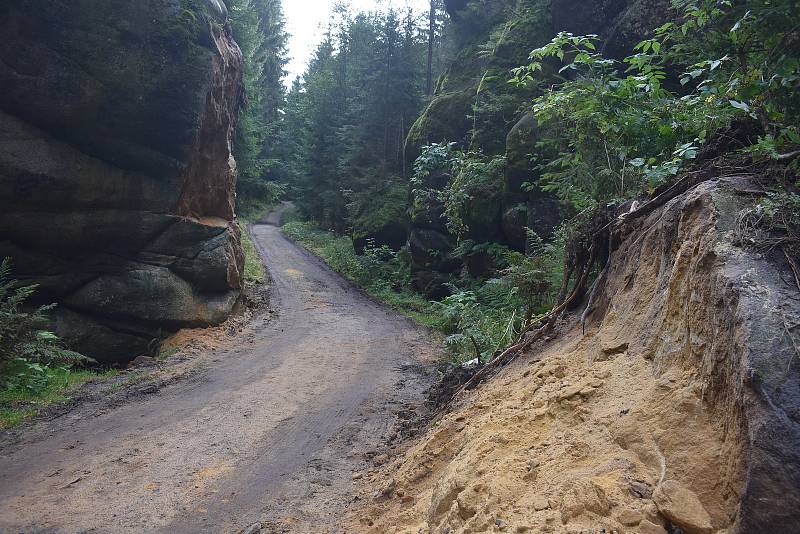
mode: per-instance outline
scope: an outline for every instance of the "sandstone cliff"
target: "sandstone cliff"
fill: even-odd
[[[123,361],[158,348],[158,339],[167,331],[185,326],[221,323],[232,310],[239,297],[243,257],[234,218],[235,192],[235,163],[231,155],[231,139],[242,95],[242,56],[227,27],[225,5],[215,0],[22,0],[0,4],[0,28],[5,40],[0,52],[0,216],[0,257],[13,256],[15,273],[22,281],[40,283],[39,300],[58,303],[54,327],[75,348],[103,362]]]
[[[617,238],[584,333],[579,321],[563,323],[563,334],[539,343],[490,381],[463,398],[413,446],[368,478],[375,491],[369,505],[353,514],[354,530],[361,532],[454,533],[499,532],[607,532],[653,534],[682,531],[687,534],[796,532],[800,521],[800,377],[798,359],[800,308],[795,280],[781,255],[764,255],[738,245],[737,214],[752,205],[760,187],[744,178],[732,177],[704,182],[629,225]]]

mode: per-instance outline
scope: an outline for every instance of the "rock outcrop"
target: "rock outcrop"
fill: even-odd
[[[5,41],[0,53],[0,216],[0,256],[12,256],[16,278],[41,285],[37,297],[44,302],[56,302],[55,328],[73,347],[102,362],[119,362],[155,350],[163,333],[185,326],[221,323],[239,299],[243,256],[234,216],[236,172],[230,146],[242,94],[242,56],[227,27],[225,5],[217,0],[22,0],[0,4],[0,25]]]
[[[639,219],[631,219],[617,236],[584,333],[578,317],[563,322],[560,337],[539,343],[479,389],[462,397],[421,439],[367,479],[366,504],[352,512],[354,530],[361,532],[611,532],[649,534],[670,532],[752,534],[795,532],[800,524],[800,308],[800,290],[782,254],[766,255],[739,245],[737,214],[754,206],[760,187],[742,177],[703,182]],[[368,494],[392,478],[392,493],[370,502]]]

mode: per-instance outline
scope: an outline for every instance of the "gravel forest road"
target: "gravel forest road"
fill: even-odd
[[[397,414],[421,402],[430,383],[437,350],[429,332],[368,298],[304,249],[286,239],[275,224],[281,214],[273,213],[251,231],[272,278],[272,306],[279,311],[275,319],[258,318],[218,350],[203,356],[201,371],[120,404],[83,403],[59,418],[37,422],[11,437],[0,437],[0,532],[215,532],[239,532],[259,522],[263,532],[337,532],[337,520],[352,498],[354,473],[368,468],[372,457],[396,430]]]

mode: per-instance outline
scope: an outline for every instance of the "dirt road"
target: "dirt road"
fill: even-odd
[[[87,402],[58,419],[36,423],[19,438],[0,440],[0,532],[238,532],[260,521],[264,532],[334,532],[337,517],[350,500],[354,473],[368,467],[369,459],[393,431],[398,411],[421,400],[431,379],[429,371],[435,352],[429,333],[364,296],[309,253],[285,239],[275,225],[259,223],[252,231],[274,281],[273,304],[279,316],[269,322],[258,320],[219,351],[200,358],[202,369],[187,378],[117,406]]]

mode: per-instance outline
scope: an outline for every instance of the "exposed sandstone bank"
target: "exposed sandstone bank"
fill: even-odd
[[[782,264],[735,245],[736,212],[753,202],[752,185],[736,178],[703,183],[637,222],[634,230],[613,250],[607,277],[584,335],[579,323],[551,342],[541,344],[463,400],[457,409],[443,417],[422,439],[383,468],[366,476],[371,488],[367,504],[352,512],[351,523],[354,532],[460,533],[497,532],[607,532],[660,534],[680,528],[685,534],[794,532],[800,524],[800,369],[797,350],[800,302],[793,278]]]

